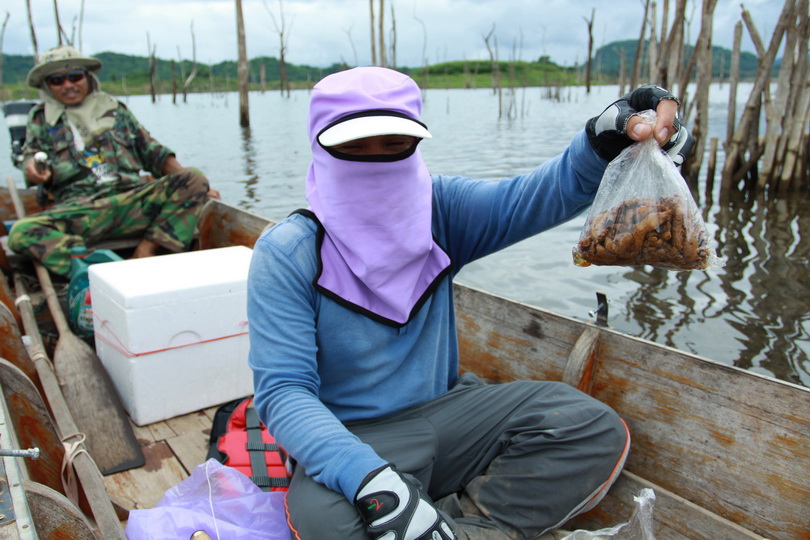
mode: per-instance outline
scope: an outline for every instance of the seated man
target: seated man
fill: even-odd
[[[70,249],[107,239],[141,237],[132,258],[154,256],[160,247],[172,253],[182,251],[192,240],[199,212],[207,197],[219,198],[219,192],[210,189],[208,180],[199,170],[181,167],[172,150],[157,142],[123,104],[101,90],[95,74],[102,66],[97,59],[83,56],[71,46],[60,46],[45,52],[27,76],[28,85],[40,89],[42,103],[31,109],[23,153],[24,175],[29,184],[42,186],[44,193],[54,204],[45,211],[18,221],[9,234],[9,248],[36,259],[55,274],[67,275],[70,267]],[[143,169],[159,180],[148,182],[140,173]]]
[[[529,173],[495,182],[429,173],[417,145],[432,135],[421,121],[421,90],[412,79],[391,69],[367,67],[332,74],[316,84],[311,95],[309,125],[312,159],[306,178],[308,209],[298,211],[263,233],[255,244],[248,281],[249,361],[254,373],[256,411],[296,464],[285,505],[295,539],[513,540],[535,538],[598,504],[621,470],[631,444],[626,426],[612,408],[563,383],[531,380],[487,385],[470,373],[460,374],[452,279],[463,266],[574,217],[591,204],[609,160],[634,141],[654,137],[679,163],[691,148],[688,133],[676,120],[677,100],[669,91],[651,85],[639,88],[608,107],[575,136],[567,150]],[[634,113],[650,108],[658,111],[656,129],[644,124]]]

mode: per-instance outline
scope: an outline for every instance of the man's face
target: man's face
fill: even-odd
[[[80,105],[88,94],[90,89],[87,72],[81,69],[74,69],[56,73],[48,76],[45,81],[54,97],[61,103],[68,106]]]

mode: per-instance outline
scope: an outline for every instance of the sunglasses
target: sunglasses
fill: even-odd
[[[73,83],[79,82],[85,78],[86,74],[85,70],[77,69],[78,70],[73,70],[63,74],[59,74],[51,75],[46,78],[47,83],[52,86],[61,86],[67,80]]]

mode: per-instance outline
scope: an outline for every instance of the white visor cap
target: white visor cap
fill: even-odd
[[[318,136],[318,140],[321,145],[329,147],[341,144],[350,141],[363,138],[382,135],[407,135],[425,139],[433,138],[427,128],[417,121],[406,117],[382,114],[378,115],[360,116],[337,122],[323,131]]]

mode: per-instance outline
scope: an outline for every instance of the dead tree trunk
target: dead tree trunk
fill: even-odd
[[[701,18],[701,29],[693,55],[698,65],[697,80],[697,87],[693,101],[696,112],[695,119],[692,125],[692,134],[695,139],[695,145],[687,161],[682,168],[685,177],[696,186],[703,159],[709,122],[709,88],[712,78],[712,40],[713,14],[718,0],[704,0]]]
[[[393,5],[391,5],[391,30],[390,45],[391,55],[390,66],[395,69],[397,66],[397,34],[395,14]]]
[[[672,26],[670,30],[665,50],[668,51],[664,57],[668,60],[666,64],[664,73],[662,75],[660,84],[673,90],[672,86],[677,80],[681,65],[684,41],[684,27],[686,4],[687,0],[677,0]]]
[[[281,23],[279,24],[276,18],[265,2],[265,7],[269,14],[272,20],[280,41],[279,50],[280,89],[280,92],[288,97],[290,96],[290,85],[288,80],[285,59],[289,36],[287,32],[287,27],[283,9],[282,0],[278,0],[279,6],[279,16]]]
[[[742,35],[742,22],[738,21],[735,26],[733,47],[731,60],[727,124],[726,139],[723,148],[728,149],[734,132],[734,128],[736,120],[736,102],[737,88],[739,81],[739,71]]]
[[[149,80],[151,100],[154,104],[156,101],[155,77],[156,67],[156,61],[155,57],[156,49],[156,45],[153,47],[151,44],[150,36],[147,31],[147,43],[149,58]]]
[[[646,0],[639,39],[637,43],[636,51],[630,81],[630,88],[633,89],[638,86],[641,71],[641,67],[643,60],[643,47],[645,40],[647,21],[650,5],[650,0]]]
[[[649,82],[655,82],[655,76],[657,75],[658,53],[658,46],[656,26],[656,4],[653,2],[650,9],[650,15],[648,19],[648,24],[650,28],[650,38],[649,38],[647,54],[648,60],[648,72],[647,76]]]
[[[237,68],[239,91],[239,118],[240,126],[245,127],[250,127],[248,90],[249,82],[249,72],[246,43],[242,4],[242,0],[236,0],[236,22],[237,26],[238,58]]]
[[[588,31],[588,47],[585,78],[586,93],[590,93],[591,87],[591,72],[593,48],[593,27],[595,15],[595,8],[593,8],[590,20],[583,17],[587,25]]]
[[[369,0],[370,10],[370,34],[371,40],[371,65],[376,66],[377,64],[376,42],[375,29],[374,2],[374,0]]]
[[[627,82],[626,71],[626,50],[622,47],[619,52],[619,58],[620,62],[619,67],[619,79],[618,81],[619,89],[618,96],[625,95]]]
[[[769,79],[769,74],[781,43],[785,30],[792,15],[794,6],[792,0],[787,0],[776,26],[768,50],[759,59],[759,67],[751,94],[735,130],[727,151],[723,171],[723,190],[730,189],[742,175],[746,175],[748,166],[755,165],[756,161],[750,159],[743,165],[741,169],[737,169],[739,163],[744,162],[744,150],[747,146],[751,125],[758,119],[761,96]]]
[[[63,31],[62,26],[60,20],[58,7],[57,0],[53,0],[54,13],[57,33],[57,42],[59,46],[63,45],[62,37],[63,35]]]
[[[30,0],[26,0],[26,5],[30,34],[33,48],[34,64],[38,63],[38,47],[36,35],[33,21],[31,11]]]
[[[797,8],[798,23],[788,28],[788,37],[786,41],[785,56],[790,48],[793,58],[792,73],[784,78],[789,91],[785,101],[785,114],[783,122],[783,129],[776,144],[776,166],[771,175],[779,191],[799,188],[802,181],[807,182],[807,171],[799,169],[803,159],[801,154],[802,140],[806,133],[806,126],[810,125],[810,73],[808,73],[808,40],[810,40],[810,21],[808,21],[808,0],[798,0]],[[780,72],[780,85],[783,79]]]
[[[5,31],[10,17],[10,13],[6,11],[6,16],[0,29],[0,101],[5,101],[5,91],[3,87],[3,58],[2,54],[4,37]]]
[[[172,58],[171,65],[172,89],[172,103],[175,104],[177,103],[177,90],[178,84],[177,86],[176,67],[176,62]]]
[[[380,66],[385,67],[387,66],[385,43],[384,20],[384,0],[379,0],[379,22],[378,20],[379,28],[378,32],[379,42],[379,52]]]
[[[79,50],[83,52],[83,41],[82,39],[84,10],[85,4],[85,0],[81,0],[80,8],[79,23],[78,36],[78,40]]]
[[[669,5],[669,0],[664,0],[662,7],[662,19],[660,29],[660,40],[657,47],[662,53],[657,56],[657,61],[654,69],[651,65],[651,73],[654,73],[650,81],[664,86],[668,86],[666,82],[666,67],[668,55],[666,48],[668,39],[668,27]]]
[[[497,39],[496,37],[494,49],[490,42],[493,36],[495,29],[494,24],[489,34],[483,37],[490,59],[493,94],[498,94],[499,98],[499,113],[501,110],[500,102],[501,98],[501,77],[497,55]]]
[[[426,51],[427,43],[427,34],[426,27],[423,21],[417,17],[413,18],[421,25],[423,32],[422,59],[423,80],[422,84],[423,92],[423,100],[425,97],[425,91],[429,85],[429,76],[428,59]]]
[[[192,41],[192,63],[193,61],[192,69],[188,77],[184,80],[183,85],[183,99],[184,103],[187,103],[187,96],[191,83],[196,76],[198,68],[196,57],[196,43],[194,29],[192,20],[190,28]]]

